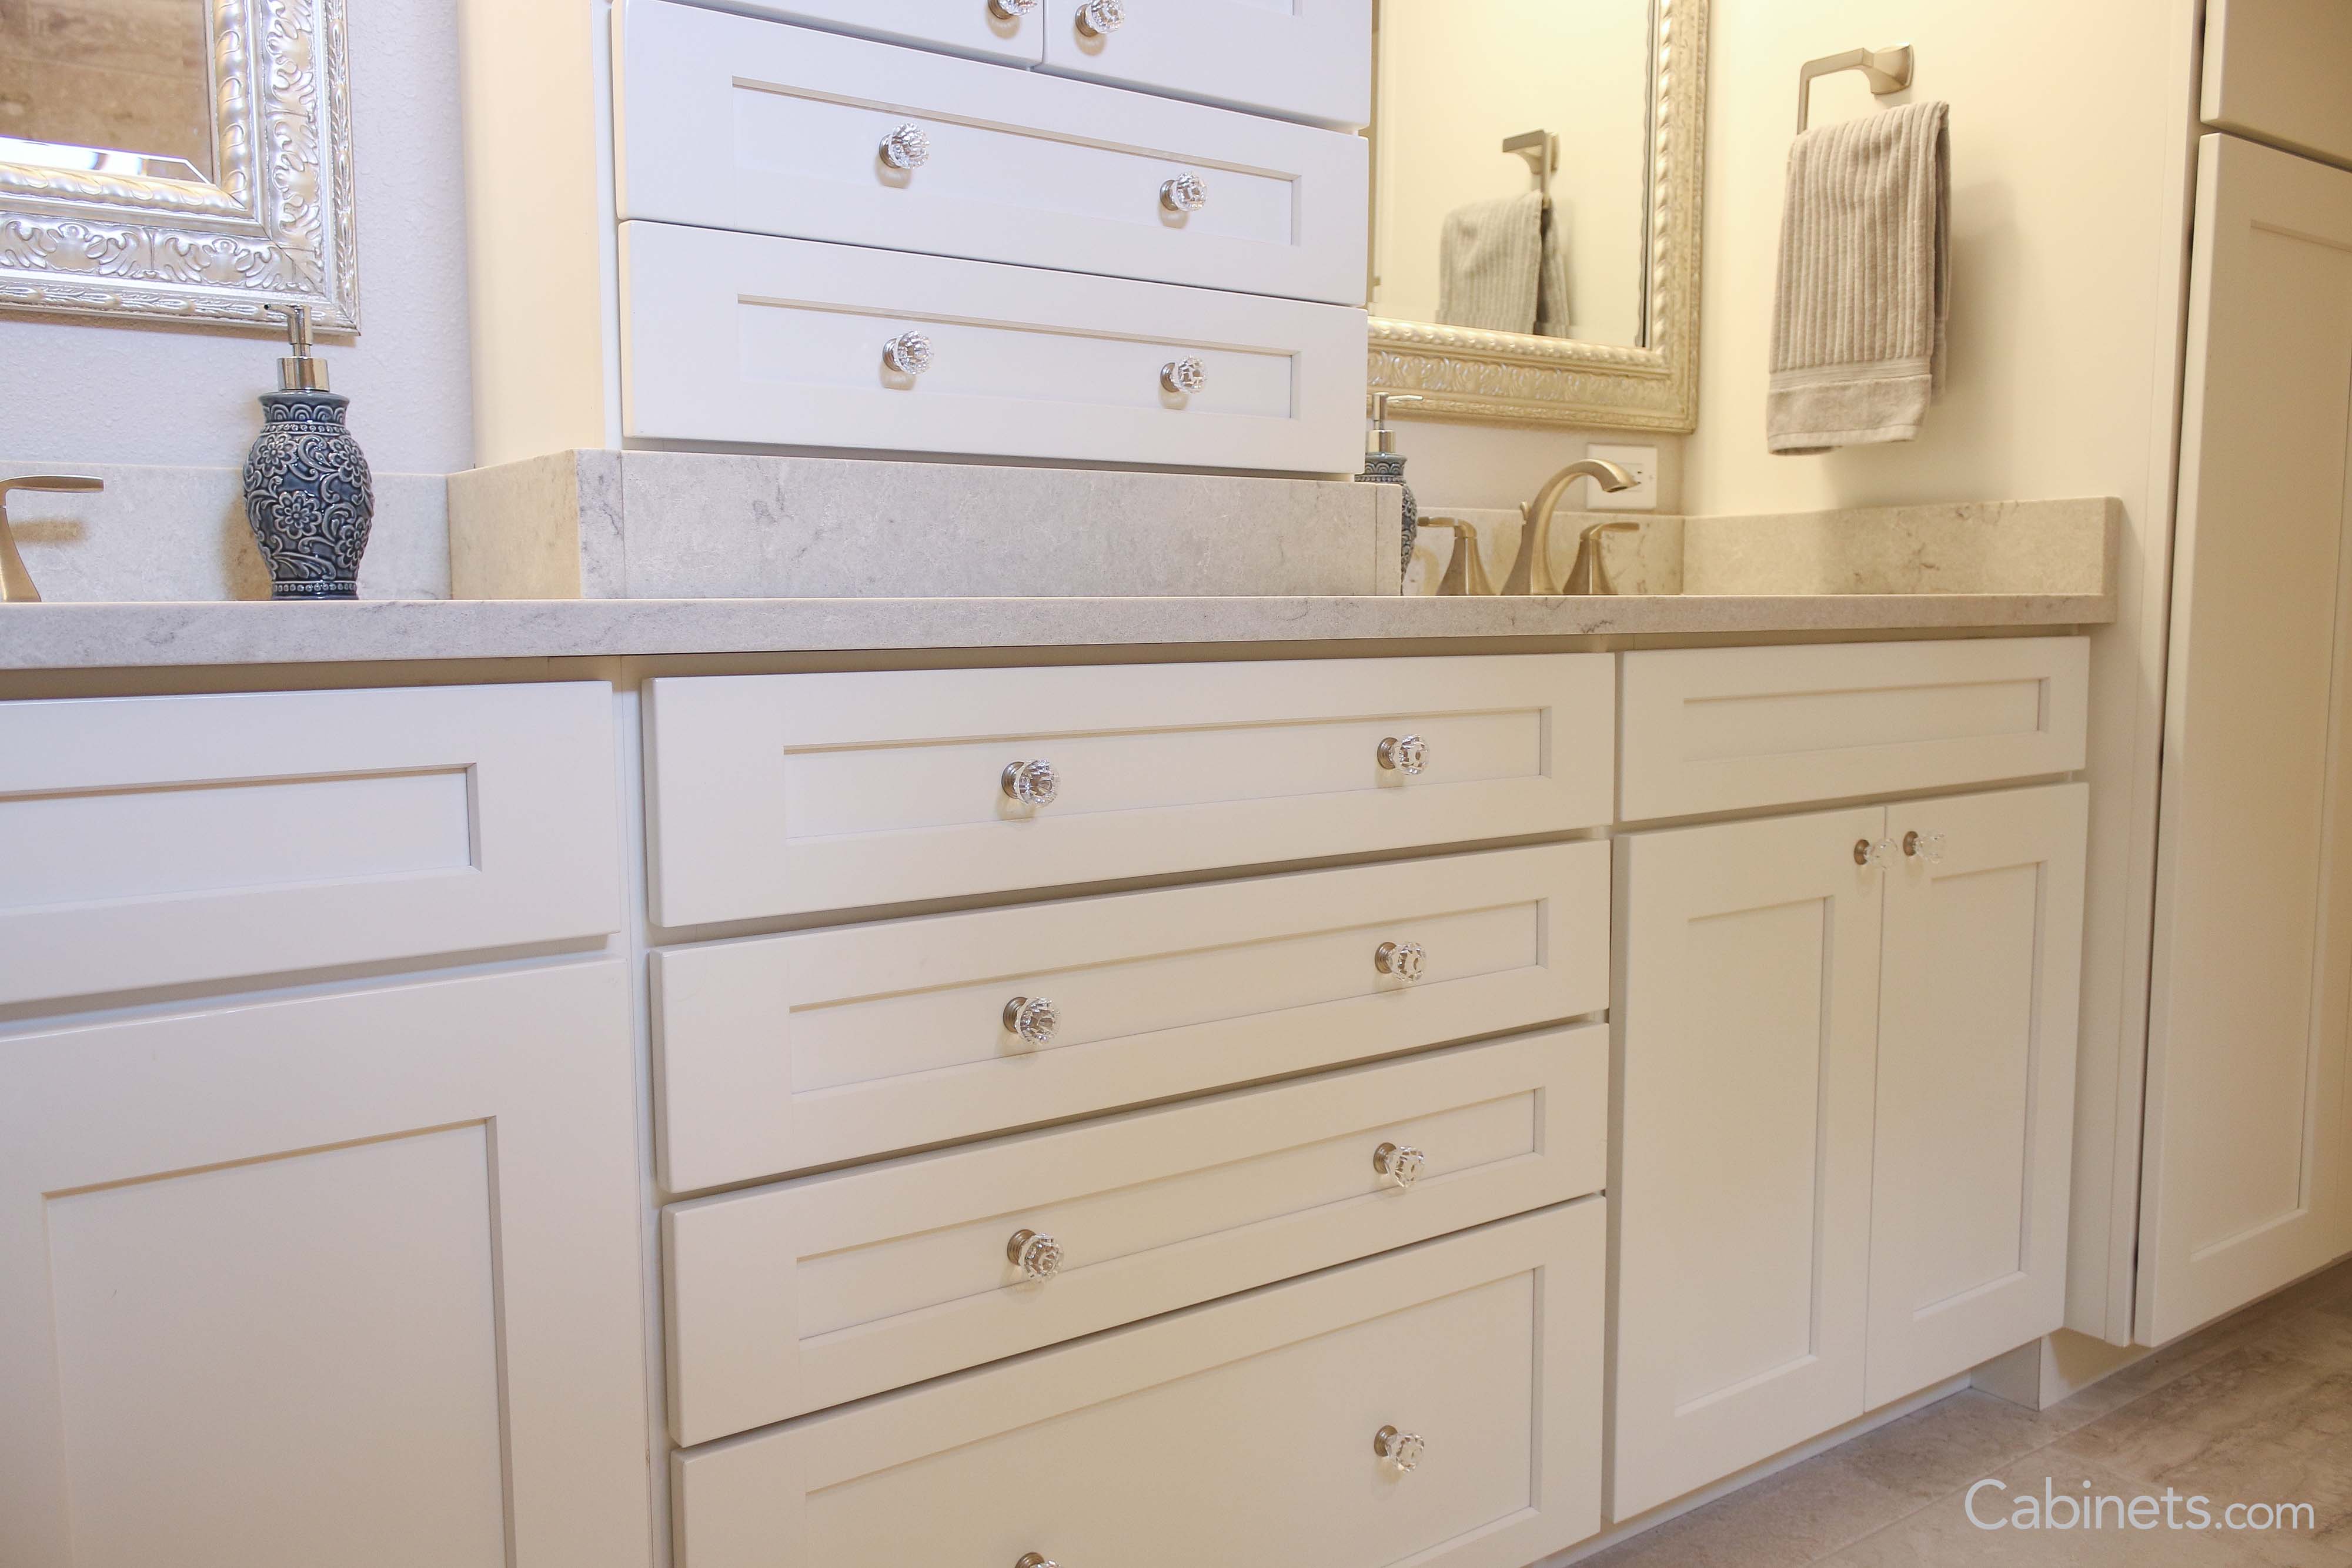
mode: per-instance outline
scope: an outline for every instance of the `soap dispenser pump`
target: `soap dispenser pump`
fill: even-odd
[[[373,507],[372,472],[344,421],[350,399],[328,390],[327,366],[312,351],[311,322],[307,307],[268,306],[286,317],[291,353],[278,360],[278,391],[259,397],[265,421],[243,467],[243,487],[249,526],[271,575],[273,600],[355,600],[356,572],[370,536]]]
[[[1421,395],[1376,392],[1371,397],[1373,427],[1367,436],[1365,466],[1357,482],[1395,484],[1402,489],[1402,524],[1399,579],[1410,568],[1418,529],[1417,500],[1403,476],[1405,457],[1396,451],[1394,434],[1388,425],[1388,410],[1391,405],[1423,402]]]

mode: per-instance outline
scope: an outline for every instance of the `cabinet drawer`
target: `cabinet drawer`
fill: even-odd
[[[665,1186],[689,1191],[1142,1103],[1599,1011],[1608,1006],[1609,848],[1597,842],[1492,852],[796,934],[662,951],[652,958],[661,1066],[660,1137]],[[1013,998],[1043,999],[1057,1015],[1049,1039],[1033,1043],[1006,1026]],[[1376,967],[1378,949],[1390,941],[1423,949],[1423,978],[1410,983]]]
[[[1371,0],[1189,0],[1142,4],[1129,3],[1121,26],[1091,38],[1077,26],[1076,4],[1047,11],[1045,65],[1047,70],[1350,130],[1370,122]]]
[[[1604,1208],[1591,1197],[672,1457],[679,1568],[770,1568],[780,1563],[880,1568],[906,1563],[1012,1565],[1031,1552],[1065,1563],[1113,1563],[1152,1568],[1210,1563],[1370,1568],[1408,1561],[1433,1568],[1518,1568],[1598,1530]],[[1418,1467],[1407,1473],[1374,1451],[1385,1427],[1426,1438]]]
[[[1570,829],[1607,821],[1612,741],[1610,654],[1586,654],[674,678],[647,683],[654,918],[668,926],[846,908]],[[1053,768],[1053,799],[1025,804],[1013,798],[1013,768],[1042,762]],[[1382,765],[1384,741],[1422,740],[1420,771]]]
[[[1604,1181],[1607,1101],[1606,1028],[1590,1026],[1455,1050],[671,1207],[665,1214],[672,1434],[687,1446],[1599,1190]],[[1025,1233],[1058,1248],[1058,1272],[1024,1270],[1012,1243]],[[1377,1156],[1383,1148],[1417,1152],[1417,1169],[1387,1175]]]
[[[621,58],[620,215],[1359,306],[1365,289],[1367,145],[1362,138],[678,5],[643,0],[627,11]],[[896,170],[877,154],[885,139],[908,125],[928,137],[928,161],[913,170]],[[1207,205],[1178,214],[1162,198],[1167,183],[1192,174]]]
[[[2085,765],[2088,641],[2078,637],[1636,652],[1622,656],[1621,821],[1637,821],[1811,800],[1837,800],[2073,771]]]
[[[23,1002],[445,955],[605,934],[620,928],[620,840],[610,687],[583,683],[0,703],[0,1003]]]
[[[1360,309],[632,220],[621,225],[625,426],[630,436],[1326,473],[1351,472],[1359,463],[1368,319]],[[929,368],[913,375],[890,368],[884,348],[911,332],[929,344]],[[1162,375],[1189,359],[1204,378],[1192,392],[1171,392]]]
[[[990,0],[723,0],[722,9],[1013,64],[1034,65],[1041,60],[1049,13],[1034,10],[1025,16],[1000,16]],[[645,8],[645,0],[634,0],[625,9],[631,13]],[[618,25],[626,26],[635,16],[627,16]]]

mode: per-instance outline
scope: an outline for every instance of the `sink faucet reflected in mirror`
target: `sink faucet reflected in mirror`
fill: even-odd
[[[36,475],[0,480],[0,603],[39,602],[41,597],[20,557],[7,515],[7,496],[16,490],[86,493],[103,490],[103,480],[81,476]]]

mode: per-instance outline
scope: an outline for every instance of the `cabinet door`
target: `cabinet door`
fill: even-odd
[[[1349,130],[1370,123],[1371,70],[1371,0],[1151,0],[1129,5],[1113,30],[1089,34],[1079,23],[1081,7],[1072,3],[1047,7],[1045,69],[1154,92]]]
[[[1880,922],[1885,872],[1857,855],[1884,838],[1885,810],[1873,808],[1628,836],[1619,840],[1622,1121],[1614,1195],[1618,1220],[1613,1517],[1622,1521],[1837,1426],[1863,1413]]]
[[[2352,975],[2352,613],[2347,431],[2352,429],[2352,175],[2222,136],[2201,145],[2164,743],[2136,1339],[2162,1343],[2319,1267],[2344,1250],[2346,995]]]
[[[625,966],[614,959],[0,1038],[0,1562],[20,1568],[645,1568],[651,1552],[633,1055]]]
[[[1892,853],[1884,921],[1866,1404],[1879,1406],[2055,1330],[2063,1320],[2065,1257],[2083,922],[2087,787],[2072,784],[1895,806],[1888,811]]]
[[[2352,8],[2339,0],[2207,0],[2201,115],[2208,125],[2339,163],[2352,162]]]

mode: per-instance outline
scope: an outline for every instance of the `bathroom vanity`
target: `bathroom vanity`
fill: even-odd
[[[25,607],[0,620],[0,1514],[26,1563],[318,1561],[605,1568],[1206,1561],[1518,1568],[2050,1332],[2060,1320],[2084,847],[2085,642],[2105,594],[1620,600],[740,601]]]

